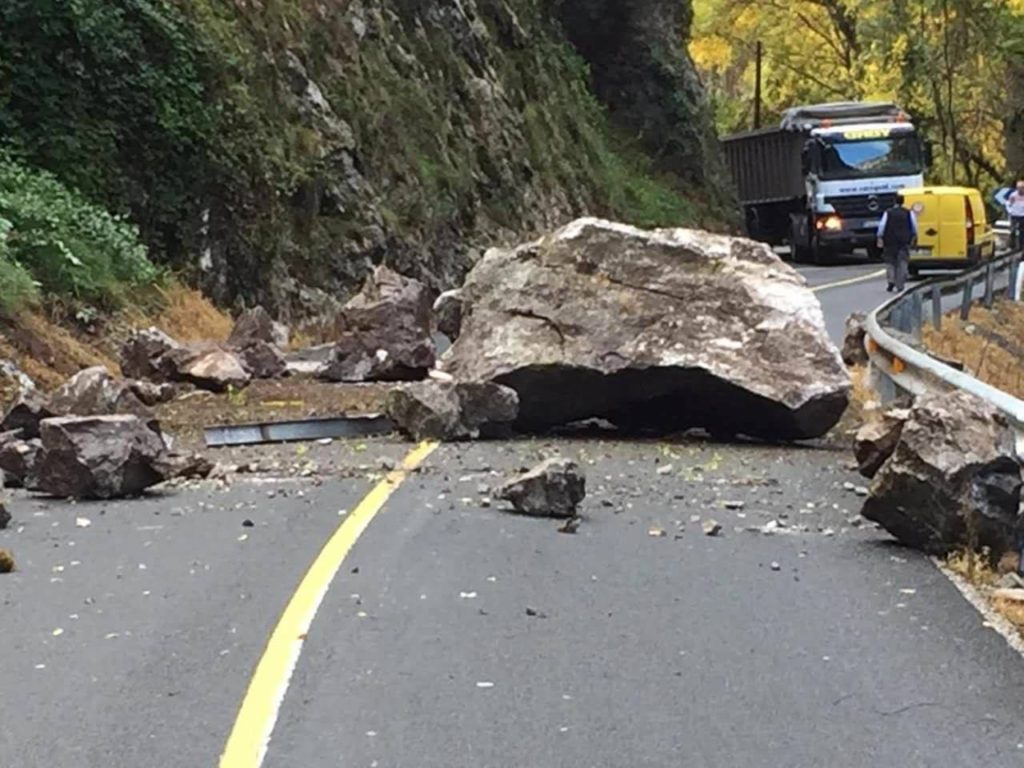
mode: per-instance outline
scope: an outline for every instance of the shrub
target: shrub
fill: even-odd
[[[138,288],[156,283],[160,274],[150,261],[134,227],[93,204],[46,172],[30,167],[5,154],[0,154],[0,230],[3,234],[0,249],[0,304],[9,309],[32,298],[39,291],[50,296],[72,299],[110,309],[123,305]]]

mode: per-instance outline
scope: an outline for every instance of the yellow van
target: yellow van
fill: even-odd
[[[916,275],[919,270],[931,268],[939,269],[964,267],[995,256],[996,236],[987,219],[986,211],[980,191],[970,187],[937,186],[903,189],[905,205],[915,211],[918,224],[918,241],[910,256],[910,273]]]

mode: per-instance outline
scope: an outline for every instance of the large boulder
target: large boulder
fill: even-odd
[[[106,415],[108,416],[62,417],[44,420],[41,425],[42,455],[26,483],[30,489],[61,497],[102,499],[135,495],[165,479],[168,471],[164,440],[142,420],[132,415]]]
[[[42,442],[37,438],[27,439],[21,439],[19,431],[0,434],[0,470],[3,474],[4,484],[10,487],[22,487],[27,477],[31,475],[41,454]]]
[[[50,406],[53,413],[61,415],[98,415],[124,413],[147,417],[151,416],[150,409],[140,400],[128,381],[115,378],[104,366],[95,366],[81,371],[70,378],[52,395]]]
[[[512,249],[491,249],[470,273],[464,286],[461,335],[443,359],[443,369],[463,381],[492,381],[515,389],[521,402],[517,426],[535,430],[596,416],[622,427],[666,431],[697,427],[724,434],[742,434],[772,439],[812,438],[826,433],[838,420],[847,406],[850,379],[838,352],[826,334],[821,307],[800,276],[763,245],[749,240],[681,229],[648,231],[597,219],[581,219],[540,240]]]
[[[239,389],[245,387],[250,381],[252,377],[242,360],[239,354],[214,344],[199,344],[188,345],[168,352],[160,359],[167,368],[170,380],[190,383],[201,389],[216,392],[223,392],[230,388]]]
[[[433,309],[437,330],[453,341],[458,338],[461,329],[462,307],[462,289],[453,289],[440,294],[433,304]]]
[[[262,306],[257,306],[241,313],[237,319],[229,336],[228,343],[231,347],[242,348],[256,341],[272,344],[276,343],[274,320]]]
[[[121,351],[120,365],[122,373],[126,378],[159,381],[167,381],[174,368],[164,359],[167,353],[181,349],[182,345],[158,328],[152,327],[134,333],[123,345]]]
[[[866,337],[866,330],[864,324],[867,316],[862,313],[854,313],[849,315],[845,323],[845,331],[842,352],[842,360],[849,366],[867,365],[869,358],[865,345]]]
[[[253,341],[239,351],[238,354],[246,368],[254,379],[270,379],[285,376],[288,372],[288,364],[284,356],[276,346],[264,341]]]
[[[381,265],[369,277],[360,293],[355,296],[340,310],[335,323],[338,342],[333,356],[322,372],[322,377],[336,381],[397,381],[422,379],[435,364],[436,351],[432,336],[432,301],[429,289],[418,281],[404,277]]]
[[[0,423],[0,431],[20,431],[23,438],[28,439],[39,437],[39,425],[42,420],[57,415],[51,406],[50,399],[47,395],[33,386],[24,388],[13,400]]]
[[[385,412],[400,431],[416,440],[432,439],[454,441],[501,434],[516,418],[518,411],[518,398],[514,390],[492,383],[458,383],[429,380],[399,387],[388,393],[385,403]]]
[[[1019,549],[1022,531],[1020,509],[1022,480],[1020,467],[1014,455],[1014,436],[1003,417],[984,402],[965,393],[919,396],[903,424],[895,449],[877,473],[861,513],[867,518],[877,522],[903,543],[933,554],[943,554],[960,547],[988,547],[996,559],[1006,551]]]

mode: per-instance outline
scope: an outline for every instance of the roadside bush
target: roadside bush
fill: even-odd
[[[0,154],[0,308],[14,309],[40,294],[88,303],[104,309],[113,309],[125,304],[139,287],[151,285],[159,279],[159,272],[150,261],[134,227],[86,200],[47,172],[32,168],[5,154]]]

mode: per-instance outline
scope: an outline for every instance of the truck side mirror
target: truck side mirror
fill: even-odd
[[[808,175],[811,170],[812,164],[811,160],[812,156],[812,150],[814,145],[814,141],[806,141],[802,147],[800,156],[801,162],[801,171],[803,175]]]

